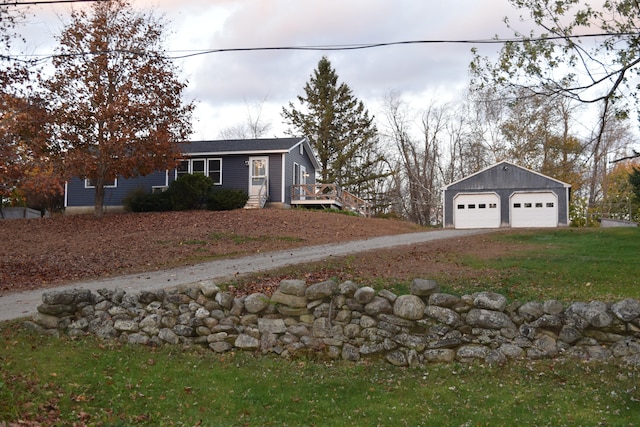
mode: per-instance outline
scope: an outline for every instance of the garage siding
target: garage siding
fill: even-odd
[[[541,193],[551,194],[555,197],[554,208],[556,212],[556,226],[568,226],[569,194],[570,185],[508,162],[501,162],[484,170],[448,185],[443,190],[443,205],[444,209],[443,224],[445,228],[457,227],[455,220],[456,205],[454,201],[460,194],[479,194],[494,193],[499,197],[500,227],[512,227],[511,210],[511,198],[514,194]]]

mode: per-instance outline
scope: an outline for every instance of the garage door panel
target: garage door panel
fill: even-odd
[[[500,225],[500,210],[499,197],[494,193],[481,193],[479,194],[460,194],[455,197],[453,206],[454,210],[454,227],[459,229],[482,228],[498,228]]]
[[[517,228],[530,227],[557,227],[558,223],[558,211],[557,196],[551,192],[533,192],[531,193],[517,193],[512,195],[510,201],[510,205],[511,227]]]

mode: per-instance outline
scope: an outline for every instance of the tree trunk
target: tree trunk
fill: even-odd
[[[105,191],[103,179],[99,178],[95,184],[95,196],[94,211],[94,215],[99,218],[103,216],[104,212],[104,197]]]

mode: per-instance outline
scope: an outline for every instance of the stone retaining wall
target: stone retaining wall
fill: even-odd
[[[24,323],[29,327],[47,333],[80,336],[88,334],[133,344],[152,345],[177,344],[207,346],[216,353],[237,350],[271,352],[287,357],[311,351],[328,358],[355,361],[368,357],[382,357],[395,366],[412,366],[435,362],[470,362],[478,360],[493,364],[504,364],[510,359],[572,357],[582,360],[615,360],[622,363],[640,364],[640,301],[627,299],[614,304],[576,302],[566,307],[558,301],[508,303],[504,296],[488,291],[460,297],[440,292],[437,282],[416,278],[411,287],[411,294],[399,296],[387,290],[376,291],[349,281],[339,284],[329,280],[308,286],[301,280],[284,280],[272,297],[259,293],[237,298],[212,283],[204,282],[166,291],[133,293],[122,290],[101,290],[96,294],[82,289],[46,292],[33,320]]]

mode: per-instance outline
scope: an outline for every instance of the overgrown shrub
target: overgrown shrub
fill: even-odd
[[[200,209],[207,201],[214,185],[212,179],[202,174],[197,173],[184,175],[171,182],[167,191],[169,194],[173,210],[185,210]]]
[[[244,207],[249,198],[249,197],[246,191],[235,189],[219,189],[211,192],[207,201],[207,209],[216,211],[225,210],[232,210]]]

